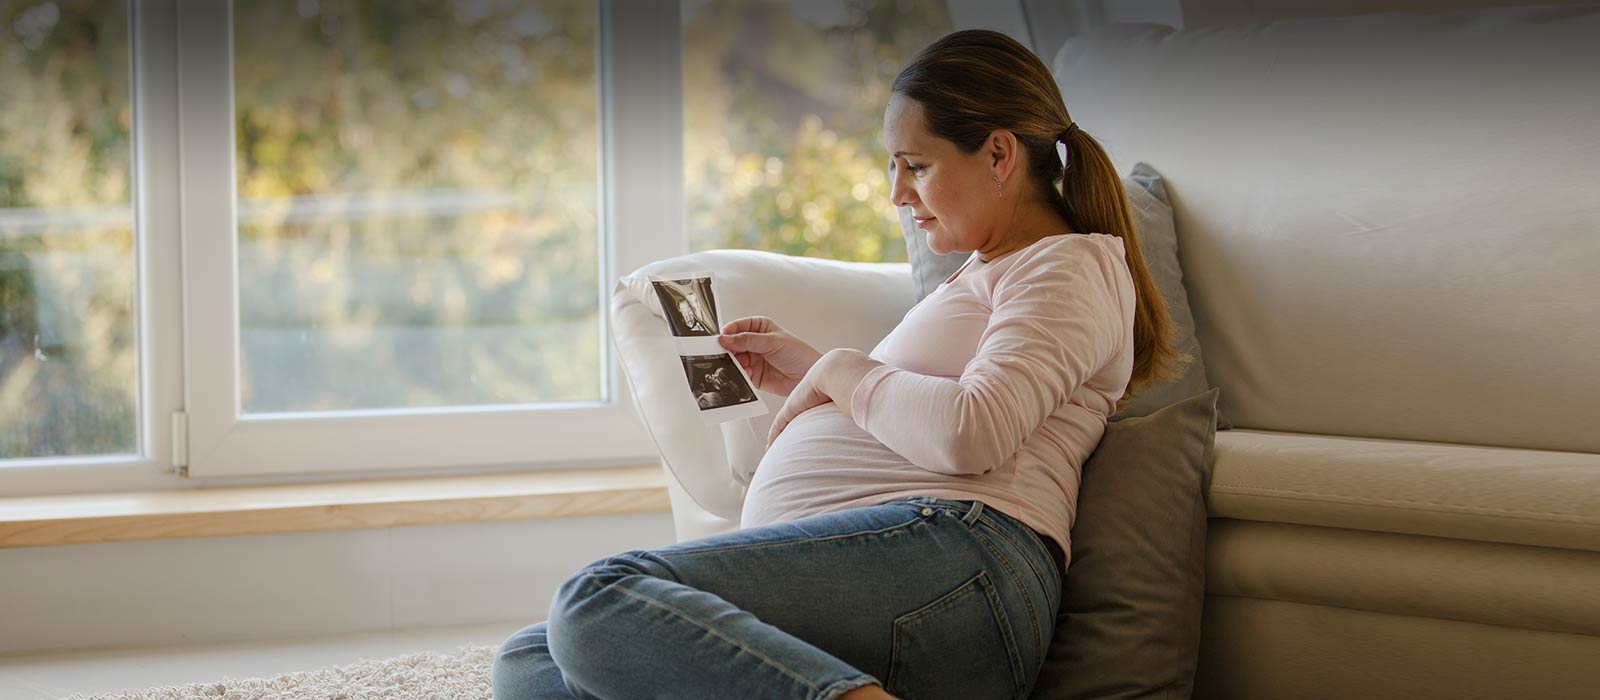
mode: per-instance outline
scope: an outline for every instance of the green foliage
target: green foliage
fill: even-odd
[[[132,227],[127,3],[110,0],[63,2],[0,0],[0,458],[129,453],[137,449],[136,399],[137,395],[134,266]]]
[[[592,401],[601,398],[599,363],[598,136],[594,4],[580,1],[437,3],[324,3],[302,16],[276,0],[241,0],[235,4],[237,150],[240,198],[256,204],[240,215],[241,395],[248,411],[326,410],[549,401]]]
[[[952,28],[943,2],[936,0],[810,2],[810,12],[834,12],[808,20],[794,16],[799,4],[755,0],[712,0],[698,5],[687,19],[684,38],[686,183],[690,249],[747,248],[854,261],[903,261],[907,258],[886,174],[888,156],[882,148],[882,118],[893,79],[915,52]]]

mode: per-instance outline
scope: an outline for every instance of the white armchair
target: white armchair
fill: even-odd
[[[737,529],[748,483],[763,453],[765,437],[775,413],[784,405],[782,397],[757,391],[770,413],[753,419],[709,425],[698,415],[669,329],[649,281],[651,275],[710,270],[721,324],[743,316],[764,315],[822,351],[845,346],[869,352],[904,316],[915,301],[909,263],[853,263],[745,250],[713,250],[676,257],[647,265],[617,281],[611,300],[611,319],[620,362],[639,411],[657,445],[667,475],[677,540],[682,541]]]

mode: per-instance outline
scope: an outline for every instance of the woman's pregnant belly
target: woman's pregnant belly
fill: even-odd
[[[827,403],[802,413],[791,422],[767,450],[750,482],[741,517],[741,527],[752,527],[833,510],[840,505],[881,495],[885,500],[909,489],[950,487],[951,477],[916,467],[861,428],[835,404]]]

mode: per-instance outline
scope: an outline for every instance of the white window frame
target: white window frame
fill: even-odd
[[[650,262],[687,253],[684,219],[681,25],[677,0],[600,0],[597,37],[600,132],[600,300],[603,398],[601,402],[255,416],[239,415],[231,2],[212,0],[130,0],[134,191],[139,370],[139,449],[135,456],[0,461],[0,494],[31,495],[470,473],[655,461],[658,453],[636,414],[627,384],[621,380],[607,312],[616,278]],[[948,1],[955,27],[997,29],[1031,46],[1021,2]]]
[[[168,417],[181,410],[183,381],[182,289],[177,267],[181,254],[177,161],[178,116],[176,18],[175,0],[137,0],[129,3],[132,140],[132,201],[134,231],[135,327],[137,407],[136,451],[131,455],[0,460],[0,496],[20,496],[184,487],[186,481],[172,472],[173,443]]]

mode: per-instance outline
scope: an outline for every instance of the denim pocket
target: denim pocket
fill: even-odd
[[[1025,686],[1025,674],[1010,622],[986,570],[982,571],[934,601],[894,619],[889,671],[885,683],[885,690],[895,696],[919,700],[954,699],[975,700],[1016,698]]]

